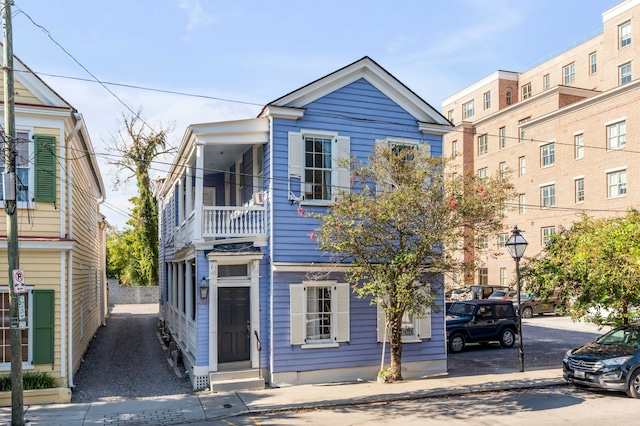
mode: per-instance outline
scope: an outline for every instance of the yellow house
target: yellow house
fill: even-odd
[[[105,223],[98,207],[104,199],[104,185],[82,115],[15,57],[14,62],[16,142],[17,149],[16,182],[19,252],[19,268],[24,271],[24,282],[26,287],[24,319],[21,323],[23,371],[35,370],[48,372],[56,379],[58,386],[73,387],[73,374],[78,368],[91,339],[105,319],[107,308],[105,265]],[[6,214],[0,214],[0,272],[0,304],[0,373],[10,374],[10,348],[9,281],[6,220]],[[4,150],[6,136],[1,132],[0,147]],[[3,111],[0,120],[4,129],[4,104],[0,103]],[[0,189],[0,205],[4,205],[3,193]],[[0,172],[5,168],[0,162]]]

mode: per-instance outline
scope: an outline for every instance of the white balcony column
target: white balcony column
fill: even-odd
[[[179,262],[178,265],[178,310],[182,315],[185,311],[185,291],[184,293],[185,287],[185,273],[184,275],[185,266],[184,262]]]
[[[187,320],[192,320],[194,316],[194,307],[192,302],[194,296],[192,262],[190,259],[185,262],[185,286],[186,312]]]
[[[167,297],[168,306],[172,306],[173,294],[172,292],[173,288],[173,264],[171,263],[167,263],[167,267],[168,271],[167,276],[167,284],[166,282],[168,296]]]
[[[194,206],[193,201],[193,187],[192,170],[191,166],[186,167],[185,192],[185,218],[188,218],[193,210]]]
[[[178,221],[178,225],[181,226],[185,219],[185,209],[184,196],[185,198],[184,189],[184,185],[183,183],[184,179],[184,175],[181,175],[178,180]]]
[[[202,232],[203,212],[203,198],[204,176],[204,145],[196,145],[195,188],[195,208],[193,241],[197,242],[203,240]]]

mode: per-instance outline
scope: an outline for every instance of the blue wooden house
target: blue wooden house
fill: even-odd
[[[276,386],[375,378],[380,366],[384,335],[380,313],[369,301],[357,298],[343,278],[345,265],[334,265],[309,236],[318,223],[299,214],[299,209],[321,211],[329,206],[339,189],[350,189],[349,172],[336,166],[336,158],[354,156],[367,159],[376,143],[428,145],[431,155],[442,155],[442,135],[451,128],[448,120],[369,57],[365,57],[266,105],[255,119],[194,124],[187,129],[172,167],[157,191],[160,216],[160,276],[162,317],[196,390],[211,385],[214,390],[269,384]],[[447,371],[443,313],[434,313],[423,318],[405,318],[403,361],[405,378]]]

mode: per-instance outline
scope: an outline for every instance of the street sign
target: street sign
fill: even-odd
[[[24,271],[20,269],[15,269],[11,272],[13,273],[13,278],[14,292],[17,293],[26,293],[27,291],[24,280],[25,280],[24,273]]]
[[[21,321],[25,320],[26,316],[25,302],[25,298],[24,295],[21,295],[17,297],[18,307],[18,319]]]

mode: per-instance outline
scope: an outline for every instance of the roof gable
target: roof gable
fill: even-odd
[[[267,104],[259,116],[264,115],[266,111],[275,107],[290,108],[302,108],[312,102],[360,79],[364,79],[381,92],[387,96],[414,117],[417,121],[448,126],[452,125],[440,113],[370,58],[366,56],[359,60],[326,76],[312,82],[290,93]]]

